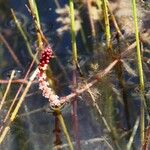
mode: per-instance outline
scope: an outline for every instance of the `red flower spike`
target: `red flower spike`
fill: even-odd
[[[43,67],[48,64],[50,59],[53,58],[53,52],[50,46],[47,46],[43,51],[41,55],[39,67],[39,69],[43,70],[42,69]]]
[[[40,88],[43,92],[43,96],[46,98],[48,98],[51,106],[59,106],[61,105],[59,97],[57,96],[49,86],[49,84],[46,80],[46,77],[45,70],[47,70],[48,64],[50,59],[53,58],[53,52],[50,46],[47,46],[43,51],[41,55],[40,62],[38,66],[38,73],[37,75],[39,83],[39,90]]]

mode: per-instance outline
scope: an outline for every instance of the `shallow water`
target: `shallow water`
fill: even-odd
[[[136,119],[140,111],[140,101],[138,83],[138,78],[136,69],[135,54],[133,54],[125,60],[124,66],[116,71],[114,70],[98,84],[91,88],[91,90],[95,97],[97,103],[109,125],[114,129],[114,133],[118,132],[117,138],[122,149],[124,149],[127,142],[126,137],[120,138],[120,136],[128,132],[134,125]],[[57,142],[62,144],[62,149],[68,149],[66,139],[60,125],[56,128],[57,120],[49,108],[48,101],[42,95],[37,83],[33,83],[14,123],[12,123],[10,131],[2,145],[0,147],[3,150],[15,150],[19,149],[24,150],[56,149]],[[14,21],[11,17],[10,8],[14,9],[17,17],[28,37],[34,54],[36,53],[37,41],[33,20],[25,5],[29,3],[25,0],[18,1],[14,0],[0,1],[0,11],[2,15],[0,17],[0,31],[3,35],[19,59],[21,66],[18,66],[12,58],[4,44],[0,44],[0,79],[7,80],[10,78],[12,70],[16,69],[15,79],[22,79],[24,76],[32,60],[27,49],[24,41],[16,26]],[[58,30],[63,25],[55,20],[60,16],[55,11],[57,7],[55,1],[37,1],[37,2],[43,34],[46,36],[58,58],[59,62],[54,58],[50,64],[54,75],[54,80],[58,94],[61,96],[67,95],[71,92],[72,84],[72,73],[73,69],[72,65],[71,46],[71,39],[70,32],[66,30],[63,34],[59,34]],[[102,117],[98,112],[91,98],[90,94],[87,92],[78,97],[78,109],[77,107],[79,126],[79,133],[81,141],[81,148],[87,150],[115,149],[116,147],[103,122]],[[79,54],[79,64],[83,74],[77,73],[77,79],[80,86],[99,71],[105,68],[111,61],[106,57],[104,32],[100,22],[96,23],[97,30],[102,32],[94,39],[90,30],[90,25],[84,22],[82,24],[85,34],[87,43],[85,44],[79,31],[77,35],[77,45]],[[150,65],[148,62],[150,56],[149,45],[146,43],[143,50],[145,60],[144,63],[144,67],[147,99],[150,98],[149,74],[150,70]],[[71,115],[72,106],[69,104],[62,109],[62,113],[70,136],[75,141],[73,134],[73,126],[74,126]],[[13,84],[5,105],[1,113],[1,119],[5,116],[10,105],[10,101],[13,99],[18,89],[19,85]],[[86,13],[83,13],[86,9],[82,3],[80,15],[86,17],[83,20],[88,18]],[[6,88],[6,84],[0,84],[0,95],[2,96]],[[139,149],[139,130],[136,135],[135,148]],[[118,46],[114,38],[114,46],[116,51],[124,49],[123,45]],[[61,7],[63,8],[67,2],[64,0],[59,2]],[[127,100],[128,111],[126,108],[124,100]],[[60,62],[65,71],[64,73],[59,65]],[[129,42],[133,41],[132,37],[129,37]],[[59,139],[55,139],[57,134],[59,134]],[[115,32],[113,28],[112,29],[113,34]],[[33,71],[37,65],[34,65]],[[76,4],[77,7],[80,4]]]

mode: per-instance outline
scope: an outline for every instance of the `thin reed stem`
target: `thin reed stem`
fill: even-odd
[[[38,46],[42,49],[43,45],[43,41],[42,43],[43,39],[46,43],[47,45],[48,43],[44,35],[43,34],[42,30],[41,29],[40,20],[37,7],[36,2],[35,0],[28,0],[29,2],[30,7],[30,11],[31,15],[32,15],[36,30],[37,34],[38,42]]]
[[[110,127],[110,122],[109,124],[102,112],[99,106],[98,107],[98,103],[97,103],[95,98],[91,90],[90,89],[89,87],[87,90],[88,94],[89,93],[94,104],[94,106],[97,110],[105,126],[112,138],[115,144],[118,149],[121,149],[116,139],[116,135],[114,134],[114,130],[113,132],[111,125]]]
[[[6,90],[2,99],[0,102],[0,111],[5,101],[10,88],[12,80],[13,79],[15,74],[15,70],[13,70],[11,74],[11,76],[7,86]]]
[[[69,0],[70,13],[71,27],[71,35],[72,49],[72,53],[73,69],[74,67],[73,74],[73,83],[76,88],[77,84],[76,73],[77,66],[79,66],[78,64],[78,60],[77,56],[78,58],[77,49],[76,40],[75,25],[75,17],[74,6],[74,2],[73,0]],[[74,131],[75,138],[77,142],[77,148],[78,150],[82,149],[80,147],[79,130],[78,118],[77,111],[77,101],[75,96],[75,99],[72,104],[73,108],[71,109],[73,109],[73,113],[72,115],[73,119]]]
[[[95,40],[96,37],[96,32],[95,28],[94,21],[91,15],[92,13],[92,0],[88,0],[87,2],[87,6],[89,15],[89,20],[91,28],[92,35]]]
[[[111,35],[110,28],[109,17],[107,5],[107,0],[102,0],[103,12],[104,16],[105,28],[106,44],[108,50],[112,49],[111,48]]]
[[[29,53],[32,58],[34,59],[34,53],[33,55],[32,50],[28,39],[26,35],[19,22],[17,18],[16,19],[15,11],[14,13],[13,9],[11,9],[12,14],[18,29],[19,29],[20,32],[25,42]],[[36,63],[38,63],[38,61],[36,58]]]
[[[76,42],[75,27],[75,20],[74,5],[73,0],[69,0],[70,13],[71,27],[71,35],[72,49],[73,60],[75,65],[76,65],[77,61],[77,49]]]
[[[19,88],[16,94],[14,99],[13,100],[9,108],[9,110],[8,110],[6,115],[3,121],[4,125],[7,119],[8,119],[11,112],[14,106],[15,102],[16,102],[19,95],[22,89],[24,84],[22,84]],[[37,52],[34,59],[33,60],[28,70],[25,75],[24,80],[26,80],[28,76],[35,61],[36,57],[38,53],[39,52]],[[3,125],[0,129],[0,133],[2,131],[3,127]],[[27,83],[28,83],[28,82],[27,81]]]
[[[146,135],[145,138],[144,143],[141,147],[141,150],[148,150],[148,148],[150,144],[150,126],[149,124],[146,131]]]
[[[131,146],[132,146],[134,138],[138,128],[140,119],[139,120],[139,116],[136,120],[135,125],[134,125],[132,133],[128,143],[127,144],[127,150],[131,150]]]
[[[16,79],[11,81],[13,82],[11,83],[15,83],[13,84],[17,83],[16,84],[19,83],[27,84],[29,82],[27,80],[23,79]],[[8,84],[9,82],[9,80],[1,80],[0,78],[0,84]]]
[[[136,43],[137,63],[138,67],[139,79],[140,92],[141,100],[141,109],[140,107],[141,113],[141,119],[140,123],[141,131],[140,133],[141,137],[141,144],[143,144],[145,135],[144,131],[145,129],[145,111],[144,107],[146,104],[145,105],[144,91],[145,87],[144,86],[144,78],[142,64],[141,52],[140,47],[139,35],[138,24],[137,13],[136,4],[136,0],[132,0],[132,4],[133,14],[134,19],[135,33],[136,39]]]
[[[55,111],[57,114],[57,116],[59,120],[62,127],[64,133],[68,142],[68,144],[70,148],[70,150],[71,150],[75,149],[73,147],[73,143],[72,145],[71,139],[67,130],[67,128],[64,121],[63,117],[60,111],[61,110],[55,110]]]
[[[20,107],[21,107],[21,106],[28,91],[33,81],[37,74],[37,69],[36,69],[31,76],[27,85],[26,88],[25,88],[23,93],[16,106],[14,109],[14,110],[11,115],[10,119],[7,124],[6,126],[0,135],[0,145],[2,143],[4,139],[10,128],[10,125],[14,120],[15,119]]]
[[[5,39],[3,35],[0,33],[0,38],[8,50],[12,57],[14,61],[19,67],[23,68],[22,64],[21,63],[13,50],[9,44]]]
[[[110,16],[113,22],[114,26],[115,27],[117,32],[122,39],[124,39],[124,37],[119,27],[114,15],[113,14],[111,7],[108,1],[107,7],[108,5],[108,10],[110,14]]]

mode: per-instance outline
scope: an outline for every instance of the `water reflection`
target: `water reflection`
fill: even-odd
[[[40,23],[42,31],[44,34],[44,35],[48,35],[49,34],[52,27],[52,23],[51,25],[49,24],[44,23]],[[33,23],[29,23],[27,26],[27,30],[28,34],[34,35],[34,37],[37,33],[37,29],[36,31],[35,24]]]
[[[14,69],[15,71],[14,79],[20,79],[23,73],[23,70],[15,67],[14,68],[10,67],[11,68],[6,68],[2,71],[2,75],[3,79],[5,79],[9,80],[12,72]]]
[[[25,26],[27,25],[25,24],[27,24],[29,20],[28,21],[28,17],[23,14],[19,12],[15,12],[16,17],[18,21],[22,27]],[[9,18],[6,22],[5,24],[5,28],[8,28],[13,30],[16,29],[16,24],[14,19],[13,18]]]

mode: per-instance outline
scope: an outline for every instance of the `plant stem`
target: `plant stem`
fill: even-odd
[[[128,143],[127,144],[127,150],[131,150],[131,147],[133,143],[134,138],[138,128],[139,124],[139,117],[138,117],[133,128],[133,130],[130,138]]]
[[[73,143],[72,145],[71,139],[67,130],[63,117],[59,109],[54,111],[57,113],[57,116],[60,122],[64,133],[68,142],[70,149],[71,150],[75,149],[73,147]]]
[[[73,0],[69,0],[70,13],[71,27],[71,34],[72,50],[72,58],[74,70],[73,68],[73,83],[76,88],[77,82],[76,75],[77,65],[78,67],[78,63],[77,56],[78,58],[77,49],[76,41],[75,26],[75,19],[74,6],[74,2]],[[77,148],[78,150],[81,149],[80,146],[79,131],[78,119],[77,110],[77,100],[75,96],[74,100],[75,99],[72,104],[73,108],[73,115],[72,113],[73,121],[74,133],[77,144]]]
[[[32,50],[28,39],[20,24],[17,18],[16,17],[15,12],[11,9],[12,14],[18,29],[19,29],[20,32],[25,42],[30,55],[34,60],[34,53],[33,55]],[[38,63],[38,61],[36,58],[36,63]]]
[[[15,104],[20,93],[24,85],[23,82],[22,84],[19,88],[15,96],[15,97],[12,102],[10,106],[4,119],[3,120],[4,125],[5,124],[11,112],[14,107],[14,103]],[[22,79],[26,81],[28,76],[35,61],[37,56],[38,52],[37,52],[34,59],[33,60],[28,70],[25,75],[24,79]],[[3,127],[2,125],[0,128],[0,133],[2,131]],[[25,83],[28,84],[28,82]]]
[[[14,110],[11,115],[10,118],[10,119],[7,124],[6,126],[0,135],[0,145],[4,139],[10,128],[11,121],[12,123],[16,117],[17,113],[18,113],[19,109],[21,106],[28,91],[33,81],[37,74],[37,70],[35,70],[33,74],[32,74],[26,87],[24,90],[24,91],[15,108],[14,109]]]
[[[1,110],[1,109],[5,101],[10,88],[12,82],[12,78],[13,79],[15,74],[15,70],[13,70],[11,74],[11,76],[7,86],[6,90],[2,99],[0,102],[0,112]]]
[[[23,68],[22,64],[21,63],[17,57],[15,53],[9,44],[1,33],[0,34],[0,39],[4,44],[5,46],[8,50],[16,64],[21,68]]]
[[[109,17],[107,5],[107,0],[102,0],[103,11],[104,15],[105,28],[106,40],[106,45],[108,50],[110,50],[111,46],[111,36],[110,32],[111,34],[110,29]]]
[[[144,108],[145,104],[143,103],[145,103],[144,96],[144,78],[143,73],[142,62],[141,55],[140,44],[139,37],[138,24],[137,15],[136,4],[136,0],[132,0],[133,18],[134,17],[135,32],[136,40],[136,45],[137,49],[136,47],[137,52],[136,50],[137,56],[137,63],[138,67],[139,79],[140,90],[141,102],[141,120],[140,125],[141,129],[140,133],[141,131],[140,135],[141,133],[141,143],[142,145],[144,141],[144,137],[145,123],[145,118],[144,116],[145,112]]]
[[[37,33],[38,43],[40,48],[42,49],[42,43],[43,45],[42,41],[42,37],[44,37],[44,40],[45,38],[43,35],[42,31],[41,30],[40,20],[37,7],[35,0],[29,0],[29,1],[31,12],[35,26]]]
[[[75,27],[75,20],[74,15],[75,17],[74,10],[74,5],[73,0],[69,0],[70,13],[71,25],[71,39],[72,45],[73,59],[75,66],[77,62],[77,49],[76,42]]]

